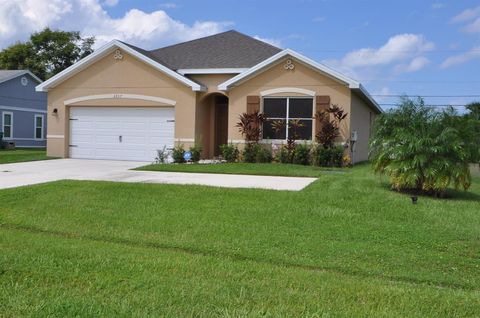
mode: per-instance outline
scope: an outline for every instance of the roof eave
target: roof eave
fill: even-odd
[[[204,86],[194,82],[180,74],[159,63],[144,55],[118,40],[113,40],[86,57],[44,82],[37,86],[36,87],[36,91],[48,92],[49,89],[69,78],[88,66],[94,63],[98,59],[107,55],[117,48],[121,49],[133,56],[170,76],[191,87],[193,91],[205,91],[206,89]]]
[[[347,86],[359,86],[360,84],[352,79],[332,69],[325,65],[318,63],[313,60],[302,55],[290,49],[285,49],[245,71],[223,83],[217,86],[219,90],[226,91],[232,87],[252,77],[257,73],[267,69],[273,66],[281,59],[287,56],[291,56],[300,62],[325,74],[335,80]]]
[[[236,85],[245,81],[256,75],[256,74],[269,68],[275,65],[275,63],[286,56],[290,56],[296,59],[302,63],[323,73],[346,86],[352,90],[358,91],[371,105],[375,109],[380,113],[384,112],[378,104],[363,86],[360,82],[354,80],[336,71],[325,65],[316,62],[290,49],[286,49],[263,61],[249,69],[217,86],[220,91],[227,91]]]
[[[359,84],[359,86],[355,88],[350,88],[353,90],[357,92],[365,98],[366,100],[370,105],[373,108],[379,113],[383,113],[384,112],[382,108],[380,106],[375,100],[368,92],[363,85]]]
[[[30,71],[28,70],[22,70],[18,73],[8,77],[1,80],[0,83],[3,83],[10,80],[26,74],[30,75],[33,78],[39,83],[40,83],[44,82]]]

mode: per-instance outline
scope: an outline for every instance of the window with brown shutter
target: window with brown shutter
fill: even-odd
[[[330,96],[316,96],[316,103],[315,114],[329,108],[330,104]],[[321,127],[321,124],[319,118],[317,118],[315,122],[315,134],[316,134],[320,131]]]
[[[259,112],[260,110],[260,96],[247,96],[247,113],[249,114],[253,113],[257,111]]]

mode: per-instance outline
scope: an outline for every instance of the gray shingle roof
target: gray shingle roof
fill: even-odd
[[[131,46],[130,47],[168,67],[174,70],[183,69],[225,68],[249,68],[272,56],[281,51],[281,49],[233,30],[226,32],[154,50],[147,51]]]
[[[25,74],[27,72],[24,70],[0,70],[0,82],[2,82],[9,79]]]

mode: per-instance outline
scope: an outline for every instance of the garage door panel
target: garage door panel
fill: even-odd
[[[70,144],[74,146],[70,148],[70,157],[75,158],[106,159],[123,160],[153,161],[157,154],[157,149],[163,149],[163,147],[172,148],[174,143],[174,122],[170,121],[174,118],[174,107],[158,108],[115,107],[72,107],[70,114],[75,120],[70,121]]]
[[[126,130],[133,130],[131,131],[137,130],[144,131],[149,127],[145,127],[145,121],[141,122],[126,122],[124,123],[122,128]]]
[[[90,130],[94,127],[94,122],[89,120],[90,121],[83,121],[75,120],[71,120],[70,123],[72,129],[77,129],[77,130],[81,129],[85,129]]]
[[[107,121],[101,120],[103,121],[98,120],[94,122],[96,123],[95,124],[97,128],[97,129],[104,130],[115,130],[120,131],[122,128],[121,122],[115,121]]]
[[[93,143],[95,140],[94,136],[90,134],[77,134],[71,137],[71,144],[84,143]]]
[[[126,135],[128,136],[123,137],[123,142],[125,145],[126,146],[130,146],[131,144],[136,145],[134,144],[144,145],[142,146],[148,145],[148,137],[144,135],[142,136],[130,136]]]

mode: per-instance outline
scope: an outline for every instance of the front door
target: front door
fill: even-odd
[[[214,152],[214,156],[218,156],[221,154],[220,149],[220,145],[227,144],[228,142],[228,98],[224,96],[215,96],[215,137]]]

